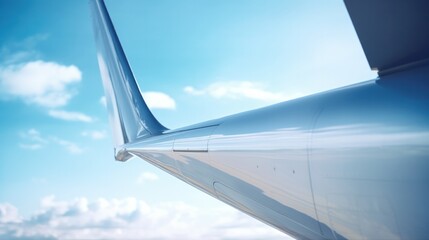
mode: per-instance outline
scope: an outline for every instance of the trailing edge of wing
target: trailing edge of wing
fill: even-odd
[[[113,128],[116,147],[132,142],[140,138],[144,138],[160,134],[167,129],[159,123],[150,111],[143,99],[140,91],[116,33],[103,0],[91,0],[90,2],[94,26],[95,35],[97,47],[97,55],[105,92],[110,121]]]
[[[429,1],[425,0],[344,0],[346,6],[363,48],[370,66],[374,70],[378,70],[380,75],[386,74],[395,70],[403,69],[421,63],[427,64],[429,57]]]

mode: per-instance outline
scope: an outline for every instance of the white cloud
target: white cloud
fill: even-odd
[[[72,112],[61,110],[49,110],[48,114],[52,117],[68,121],[76,121],[87,122],[91,122],[94,120],[89,116],[79,112]]]
[[[35,34],[37,35],[30,36],[20,41],[15,41],[9,42],[5,45],[1,47],[0,52],[0,60],[2,63],[7,65],[40,58],[41,54],[36,50],[36,45],[41,42],[46,40],[49,37],[48,34]]]
[[[203,95],[207,92],[204,90],[198,90],[191,86],[186,86],[184,89],[185,92],[192,95]]]
[[[0,227],[1,225],[1,224],[10,223],[19,223],[21,220],[20,215],[19,217],[18,209],[12,205],[8,203],[2,203],[4,204],[0,204]]]
[[[65,148],[69,153],[74,154],[81,154],[84,150],[75,143],[65,140],[57,138],[58,137],[53,137],[51,138],[53,142]]]
[[[72,84],[81,81],[82,73],[75,65],[66,66],[53,62],[45,62],[40,60],[38,61],[33,61],[20,64],[16,64],[8,65],[4,67],[0,67],[0,82],[2,90],[7,95],[21,98],[28,103],[33,103],[45,107],[57,107],[66,105],[72,96],[72,92],[68,87]]]
[[[42,144],[47,142],[47,140],[41,137],[39,131],[33,128],[25,132],[21,132],[20,134],[21,138],[23,138],[37,143],[41,143]]]
[[[97,140],[102,139],[106,137],[106,132],[104,131],[97,131],[93,130],[95,131],[85,131],[81,133],[82,136],[89,137],[95,140]]]
[[[19,51],[12,54],[7,54],[7,60],[6,58],[3,62],[3,64],[13,64],[18,63],[31,58],[32,57],[37,55],[37,52],[33,51]]]
[[[49,144],[57,144],[63,147],[70,153],[75,154],[79,154],[83,152],[83,149],[80,147],[75,143],[58,138],[54,136],[48,137],[44,137],[35,129],[31,129],[23,133],[21,131],[20,136],[24,143],[20,143],[19,146],[24,149],[33,150],[41,149]]]
[[[137,179],[137,183],[141,184],[148,181],[155,181],[159,179],[158,175],[154,174],[156,173],[148,172],[145,172],[141,173]]]
[[[259,100],[269,102],[278,102],[287,100],[295,98],[300,96],[300,93],[293,96],[288,96],[280,92],[273,92],[266,90],[259,84],[253,82],[245,81],[231,81],[227,82],[216,82],[211,84],[207,87],[199,90],[191,86],[184,87],[185,92],[192,95],[205,95],[207,94],[215,98],[229,98],[236,99],[243,98]]]
[[[14,239],[22,237],[34,239],[38,238],[65,239],[290,239],[283,234],[226,206],[222,208],[211,209],[207,208],[197,208],[181,202],[165,202],[154,204],[149,204],[136,198],[110,199],[101,198],[92,202],[86,198],[79,198],[69,201],[57,201],[53,195],[42,199],[40,208],[36,213],[26,218],[17,216],[15,207],[5,204],[0,204],[0,209],[7,209],[7,221],[0,223],[0,239],[7,237]]]
[[[176,108],[176,104],[173,98],[166,94],[161,92],[143,92],[142,94],[145,101],[149,108],[154,109],[174,109]]]
[[[106,97],[104,96],[102,96],[99,101],[99,103],[105,107],[107,106]]]
[[[19,146],[24,149],[35,150],[39,149],[45,146],[48,142],[48,140],[47,140],[41,136],[39,132],[35,129],[31,129],[25,132],[21,132],[20,135],[21,139],[26,143],[20,143]]]

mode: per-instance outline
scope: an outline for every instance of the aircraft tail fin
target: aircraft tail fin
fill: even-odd
[[[146,104],[142,96],[119,40],[103,0],[91,0],[90,2],[96,40],[98,61],[106,97],[106,101],[109,114],[109,119],[113,128],[115,148],[139,139],[161,134],[167,129],[157,121]]]
[[[423,0],[411,0],[407,1],[399,0],[344,0],[346,6],[364,51],[370,66],[372,70],[377,70],[380,76],[407,69],[415,66],[429,63],[429,29],[427,25],[429,22],[429,1]]]

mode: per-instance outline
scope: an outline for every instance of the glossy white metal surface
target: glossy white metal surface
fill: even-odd
[[[143,99],[139,88],[135,80],[130,66],[129,65],[106,9],[104,2],[100,1],[90,1],[93,18],[94,30],[98,49],[97,53],[97,57],[102,78],[106,97],[106,101],[109,112],[109,119],[114,132],[115,147],[134,141],[139,138],[142,138],[160,134],[167,129],[158,122],[152,114]]]

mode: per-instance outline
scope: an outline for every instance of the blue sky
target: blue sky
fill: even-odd
[[[103,93],[98,67],[88,2],[84,0],[0,0],[0,106],[1,110],[0,197],[0,239],[40,239],[101,238],[124,239],[161,238],[214,239],[237,238],[282,239],[284,235],[242,214],[138,159],[122,163],[114,161],[110,128],[102,101]],[[342,1],[285,1],[281,0],[159,1],[105,1],[131,65],[145,97],[159,121],[169,128],[175,128],[366,80],[375,78],[376,74],[370,71],[357,37]]]

